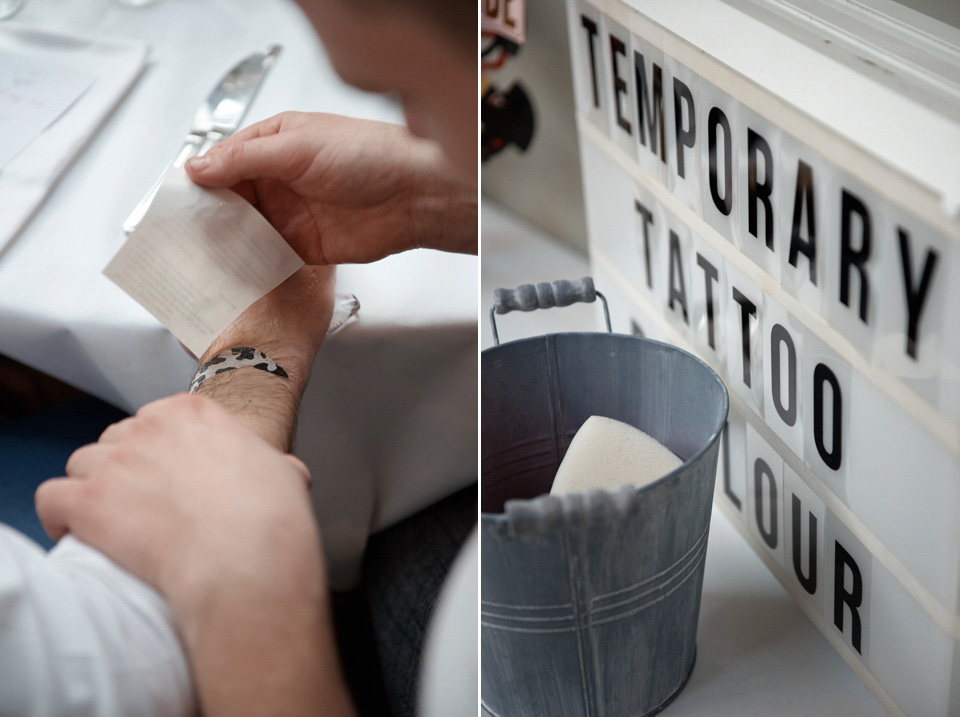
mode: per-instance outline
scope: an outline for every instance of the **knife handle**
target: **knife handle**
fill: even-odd
[[[205,141],[203,137],[193,134],[187,136],[184,144],[177,156],[173,161],[172,166],[178,168],[184,166],[187,160],[196,155],[202,154],[206,150],[201,151]]]
[[[204,154],[216,144],[226,137],[224,134],[215,130],[212,130],[206,134],[202,141],[196,154],[196,156],[200,156]]]
[[[203,153],[213,144],[207,145],[207,139],[198,135],[189,135],[177,156],[170,165],[167,165],[154,182],[146,194],[123,223],[123,232],[129,236],[143,218],[150,206],[167,172],[171,167],[178,168],[183,166],[189,158]]]

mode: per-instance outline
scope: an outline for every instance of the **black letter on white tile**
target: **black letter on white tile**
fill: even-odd
[[[639,213],[643,219],[643,247],[646,273],[647,283],[649,288],[653,289],[652,274],[652,270],[650,258],[650,251],[649,228],[653,223],[653,219],[652,212],[637,200],[634,201],[635,211]]]
[[[850,609],[851,617],[851,642],[854,648],[862,655],[861,644],[861,621],[857,608],[861,607],[863,596],[863,587],[862,576],[857,564],[851,555],[841,546],[839,542],[835,540],[834,595],[834,624],[843,634],[844,630],[844,604]],[[850,590],[845,589],[845,568],[849,568],[852,579],[852,584]]]
[[[728,119],[722,110],[717,107],[712,107],[709,112],[707,125],[708,133],[709,183],[712,198],[715,205],[721,213],[728,216],[732,210],[733,202],[733,170],[731,138],[732,134]],[[723,131],[724,160],[724,190],[725,196],[720,196],[718,184],[717,127]]]
[[[626,94],[627,88],[625,80],[617,74],[618,67],[617,56],[620,55],[626,58],[626,50],[624,42],[615,36],[610,35],[611,65],[611,72],[613,84],[614,102],[617,124],[628,134],[632,134],[632,129],[628,120],[623,117],[621,110],[621,95]]]
[[[708,343],[711,349],[716,349],[714,329],[715,305],[713,290],[713,283],[718,282],[718,269],[701,254],[697,252],[697,263],[704,271],[705,294],[706,300],[706,311],[708,335]]]
[[[792,531],[793,565],[796,576],[802,587],[811,595],[815,594],[817,587],[817,518],[812,512],[808,512],[808,529],[809,557],[808,576],[804,575],[802,566],[801,501],[794,493],[792,499]]]
[[[724,470],[724,493],[738,510],[742,510],[741,505],[741,501],[737,495],[733,492],[731,484],[730,447],[729,434],[729,423],[725,423],[722,435],[724,462],[723,468]]]
[[[792,266],[797,267],[798,254],[802,253],[807,257],[809,266],[809,279],[812,284],[817,285],[817,275],[816,254],[817,244],[815,214],[815,203],[814,180],[812,167],[799,159],[797,170],[797,176],[792,219],[791,239],[788,256],[788,261]],[[803,211],[806,207],[807,239],[801,238],[801,226],[803,222]]]
[[[763,137],[749,127],[747,131],[748,187],[748,221],[750,234],[759,239],[758,216],[758,203],[762,203],[764,207],[764,234],[765,244],[770,250],[774,250],[774,217],[771,201],[774,173],[772,152],[768,143]],[[757,152],[763,156],[763,163],[764,183],[759,183],[757,179]]]
[[[902,227],[898,227],[899,242],[905,293],[908,312],[906,352],[912,358],[917,360],[919,326],[922,313],[939,257],[938,252],[932,249],[927,250],[919,286],[914,287],[913,280],[913,267],[910,246],[910,235]]]
[[[831,369],[822,363],[818,363],[814,369],[813,384],[814,438],[818,453],[825,464],[834,471],[839,470],[842,463],[842,396],[839,381]],[[832,390],[832,434],[831,451],[827,450],[824,441],[824,383],[829,383]]]
[[[671,229],[669,233],[669,264],[668,268],[669,282],[669,294],[668,305],[670,309],[674,309],[674,302],[677,301],[681,305],[683,319],[685,323],[689,324],[683,268],[678,235]]]
[[[850,307],[850,271],[855,268],[860,275],[859,316],[864,323],[868,323],[869,280],[865,266],[871,252],[872,234],[870,214],[868,209],[861,199],[842,187],[841,194],[841,247],[840,270],[840,301],[846,306]],[[861,231],[860,249],[854,249],[852,242],[852,214],[859,216]]]
[[[673,82],[677,162],[677,169],[680,177],[685,178],[685,157],[684,148],[693,148],[696,140],[696,113],[694,99],[689,87],[675,76]],[[686,104],[689,121],[689,126],[685,128],[682,125],[683,112],[681,106],[681,101]]]
[[[777,511],[778,499],[776,482],[771,468],[762,458],[758,457],[755,461],[754,473],[755,507],[755,517],[758,529],[764,542],[772,549],[776,549],[778,542],[778,518]],[[769,486],[769,505],[770,527],[768,531],[764,525],[764,508],[762,484],[764,478]]]
[[[597,76],[596,59],[594,41],[598,33],[598,29],[596,23],[588,17],[581,15],[581,23],[587,34],[587,41],[589,49],[591,75],[592,83],[593,103],[596,108],[600,108],[599,90]]]
[[[780,324],[774,324],[771,330],[771,393],[774,405],[780,417],[787,426],[794,426],[797,418],[797,372],[796,349],[792,338],[785,328]],[[780,344],[786,345],[787,353],[788,392],[787,406],[782,402],[781,374],[781,353]]]
[[[648,88],[645,59],[641,53],[634,51],[634,60],[637,95],[637,109],[638,135],[640,143],[647,147],[647,131],[650,135],[650,151],[660,156],[662,162],[666,164],[665,130],[662,79],[662,69],[657,63],[652,63],[652,88]]]
[[[743,379],[744,383],[747,387],[751,386],[750,316],[756,316],[757,310],[756,305],[745,296],[735,287],[732,287],[732,292],[733,298],[741,306],[741,330],[743,373]]]

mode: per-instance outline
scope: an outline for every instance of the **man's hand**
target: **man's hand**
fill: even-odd
[[[308,264],[368,263],[404,250],[421,247],[468,253],[477,253],[477,186],[463,182],[434,143],[416,138],[401,126],[324,114],[290,112],[279,115],[246,128],[215,146],[205,156],[187,162],[187,174],[197,183],[208,187],[231,188],[252,203],[292,246]]]
[[[112,557],[119,564],[158,588],[168,599],[180,624],[197,678],[204,713],[240,714],[258,704],[277,714],[295,713],[291,707],[309,705],[320,713],[349,714],[351,709],[340,675],[329,619],[319,535],[308,495],[309,474],[303,463],[275,449],[213,400],[182,394],[147,405],[134,416],[108,428],[98,442],[75,451],[67,465],[68,477],[47,481],[37,490],[37,510],[48,532],[57,539],[68,532]]]
[[[146,405],[134,416],[107,427],[98,442],[79,448],[65,466],[68,477],[46,482],[37,492],[38,511],[49,534],[57,540],[68,531],[111,556],[174,599],[192,597],[191,590],[207,569],[207,560],[244,576],[252,565],[270,571],[278,553],[302,562],[308,576],[317,574],[320,563],[316,530],[307,493],[309,475],[304,465],[274,449],[213,400],[181,394]]]

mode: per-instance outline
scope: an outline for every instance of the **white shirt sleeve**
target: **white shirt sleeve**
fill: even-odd
[[[193,715],[196,711],[188,665],[169,607],[157,592],[95,550],[68,535],[49,554],[9,526],[0,524],[0,716],[13,715],[27,717],[144,715],[153,716]]]
[[[458,555],[447,576],[429,623],[422,659],[420,675],[418,715],[422,717],[443,717],[478,714],[478,637],[479,539],[478,528],[474,528]]]

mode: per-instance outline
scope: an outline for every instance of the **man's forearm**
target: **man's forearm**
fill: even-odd
[[[192,618],[185,621],[184,630],[199,688],[201,708],[210,717],[272,714],[279,715],[328,715],[332,717],[348,717],[354,714],[340,666],[330,621],[328,600],[323,586],[299,584],[299,575],[293,575],[282,585],[274,584],[259,597],[256,586],[251,586],[242,600],[235,594],[216,593],[190,611]]]
[[[334,273],[331,267],[303,267],[279,287],[253,305],[215,340],[200,359],[200,366],[227,349],[245,346],[260,350],[283,369],[287,376],[282,377],[249,367],[211,376],[198,387],[197,393],[211,398],[227,409],[271,444],[287,453],[291,448],[300,400],[303,395],[314,359],[323,339],[332,313]]]
[[[252,574],[242,563],[226,574],[219,575],[203,589],[181,591],[187,598],[172,600],[190,657],[203,713],[212,717],[271,714],[296,716],[321,714],[333,717],[352,717],[354,713],[336,648],[318,538],[312,526],[307,534],[299,532],[307,526],[296,520],[282,530],[274,530],[273,557],[268,560],[276,569],[273,575]],[[257,369],[236,370],[220,376],[197,390],[221,404],[274,446],[286,452],[294,431],[297,408],[309,368],[302,358],[281,350],[278,354],[290,367],[290,378],[279,378]],[[300,569],[297,565],[320,565],[319,571]],[[263,564],[263,556],[252,563]]]
[[[306,385],[310,365],[305,357],[294,358],[291,354],[282,351],[267,355],[287,372],[288,377],[280,377],[260,370],[244,369],[218,375],[200,385],[195,393],[211,398],[227,409],[269,443],[284,452],[291,452],[300,400]]]
[[[477,209],[477,191],[475,185],[461,180],[444,158],[437,156],[427,165],[430,169],[419,179],[423,184],[410,194],[414,197],[410,206],[410,225],[415,236],[417,246],[459,253],[478,254]]]
[[[272,530],[274,543],[270,556],[261,556],[258,563],[276,566],[274,575],[250,574],[244,564],[199,589],[184,590],[186,598],[173,604],[182,625],[205,714],[213,715],[278,714],[288,715],[327,714],[338,717],[354,714],[339,665],[315,524],[293,521],[281,530]],[[200,365],[231,348],[252,347],[284,369],[285,377],[249,367],[211,375],[198,386],[196,393],[214,400],[275,448],[289,453],[296,427],[298,408],[316,355],[329,324],[333,297],[333,269],[307,266],[254,305],[217,338],[200,359]],[[296,527],[312,531],[308,534],[298,534]],[[321,566],[317,571],[297,566]]]

